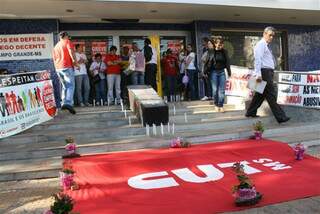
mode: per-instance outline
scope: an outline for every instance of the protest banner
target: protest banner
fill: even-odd
[[[0,61],[17,60],[23,60],[44,59],[52,59],[52,50],[54,46],[53,38],[53,34],[19,34],[17,35],[0,35]]]
[[[251,90],[247,87],[249,78],[250,78],[251,74],[251,70],[245,67],[233,66],[231,66],[231,72],[232,70],[231,77],[227,78],[225,92],[227,96],[236,96],[246,98],[248,98],[252,96],[252,94]]]
[[[294,106],[306,107],[313,108],[320,108],[320,71],[313,71],[311,72],[279,72],[279,76],[278,93],[277,102],[280,104]]]
[[[49,71],[40,71],[38,72],[22,73],[11,75],[6,75],[0,76],[0,139],[19,133],[35,125],[40,124],[51,119],[55,116],[57,111],[55,102],[54,93]]]

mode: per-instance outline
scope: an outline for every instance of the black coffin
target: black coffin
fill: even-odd
[[[150,101],[146,102],[143,101],[139,104],[141,105],[140,108],[141,119],[145,127],[147,123],[150,127],[151,126],[154,124],[158,126],[162,124],[167,124],[169,121],[169,112],[168,105],[162,101],[160,102],[155,101],[155,102]]]

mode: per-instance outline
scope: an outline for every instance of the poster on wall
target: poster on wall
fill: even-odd
[[[45,59],[52,59],[52,52],[54,45],[53,38],[53,34],[18,34],[16,35],[0,35],[0,61],[17,60],[24,60]]]
[[[315,72],[301,73],[303,72],[280,73],[279,76],[278,93],[277,102],[280,104],[287,105],[304,107],[313,108],[320,108],[320,71],[313,71]]]
[[[247,87],[249,78],[250,78],[252,72],[250,69],[243,67],[235,66],[231,66],[231,77],[228,78],[226,82],[226,88],[225,92],[227,96],[236,96],[246,98],[248,98],[252,96],[252,94],[251,90]]]
[[[57,112],[54,95],[54,91],[50,77],[50,71],[40,71],[38,72],[34,72],[11,75],[6,75],[0,76],[0,139],[19,133],[36,125],[40,124],[53,118]]]
[[[92,57],[93,55],[93,58],[96,53],[100,53],[102,56],[103,61],[105,57],[107,52],[107,42],[92,42]]]

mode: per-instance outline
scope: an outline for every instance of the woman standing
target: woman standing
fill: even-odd
[[[196,98],[196,86],[195,88],[196,74],[197,70],[195,64],[196,56],[194,52],[193,51],[192,46],[193,45],[189,44],[187,46],[187,56],[185,62],[187,76],[189,77],[188,88],[188,99],[195,100]]]
[[[102,62],[102,56],[100,53],[96,53],[94,57],[94,60],[91,65],[89,71],[90,69],[91,76],[93,77],[94,81],[96,97],[95,101],[95,105],[99,105],[103,106],[105,101],[106,101],[106,79],[105,74],[106,66],[104,62]]]
[[[224,108],[223,108],[225,96],[225,88],[226,80],[225,69],[227,69],[228,77],[232,76],[231,75],[230,62],[229,57],[227,51],[223,47],[223,38],[218,38],[213,41],[208,41],[208,55],[206,60],[205,67],[206,73],[210,76],[212,88],[212,92],[214,103],[217,108],[217,112],[225,112]]]

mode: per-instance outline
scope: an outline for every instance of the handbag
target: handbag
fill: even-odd
[[[187,74],[185,74],[182,79],[182,83],[186,85],[189,83],[189,76],[188,78]]]
[[[101,80],[101,78],[98,72],[97,74],[93,76],[93,80],[94,84],[96,84],[100,82]],[[101,64],[100,62],[99,66],[98,71],[100,70]]]

